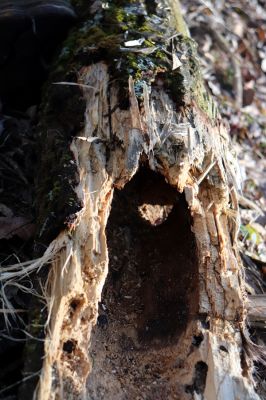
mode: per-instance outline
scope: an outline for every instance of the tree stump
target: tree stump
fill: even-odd
[[[227,130],[202,80],[194,41],[190,37],[176,0],[150,1],[115,0],[111,2],[74,2],[83,22],[70,35],[46,86],[39,126],[41,156],[38,189],[39,241],[48,245],[46,252],[30,266],[33,272],[46,263],[50,263],[46,283],[47,311],[43,362],[36,396],[39,400],[88,398],[93,399],[200,399],[213,400],[258,399],[254,386],[246,325],[246,304],[241,261],[237,250],[239,174]],[[29,359],[36,348],[27,347]]]

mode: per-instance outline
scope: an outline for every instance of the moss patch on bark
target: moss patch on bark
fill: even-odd
[[[41,146],[41,168],[38,185],[39,223],[40,238],[46,242],[54,238],[63,227],[70,222],[81,206],[73,189],[77,185],[75,163],[69,148],[72,139],[82,128],[85,108],[80,87],[52,84],[56,82],[77,82],[79,69],[102,60],[108,64],[112,82],[119,88],[120,108],[124,109],[128,108],[128,77],[133,76],[136,95],[141,104],[143,97],[143,86],[162,85],[175,102],[177,108],[189,106],[194,102],[211,119],[215,119],[218,111],[205,88],[200,72],[195,42],[187,35],[182,23],[183,19],[179,8],[173,7],[171,13],[167,7],[172,5],[165,0],[165,10],[158,7],[156,1],[150,2],[130,0],[117,0],[97,3],[73,0],[74,5],[81,16],[80,23],[71,33],[63,45],[61,53],[54,66],[54,70],[46,86],[39,129]],[[177,57],[181,64],[178,68],[173,69],[173,57]]]
[[[215,119],[217,115],[214,105],[205,88],[199,69],[195,42],[190,38],[179,7],[178,3],[165,0],[164,9],[158,7],[156,1],[149,2],[142,0],[117,0],[110,2],[103,2],[95,7],[95,3],[91,3],[75,0],[73,3],[77,10],[82,10],[82,24],[73,32],[65,43],[57,66],[58,70],[73,66],[77,68],[99,61],[104,61],[108,64],[110,73],[119,88],[121,102],[119,107],[128,108],[128,80],[129,74],[134,78],[135,89],[138,100],[142,100],[144,82],[149,86],[163,83],[165,89],[173,99],[178,107],[190,105],[193,100],[211,119]],[[178,57],[181,62],[181,66],[173,70],[173,56]],[[138,41],[142,44],[128,45],[130,41]]]

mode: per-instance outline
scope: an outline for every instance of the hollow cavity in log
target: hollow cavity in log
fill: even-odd
[[[88,382],[89,399],[116,398],[114,399],[136,398],[145,392],[145,399],[178,398],[176,376],[180,366],[177,360],[179,352],[179,339],[186,329],[188,322],[197,314],[198,297],[197,260],[194,236],[191,230],[191,220],[185,197],[165,182],[164,178],[154,172],[143,169],[120,191],[115,191],[107,227],[107,238],[109,253],[109,273],[103,290],[102,301],[99,306],[99,314],[97,326],[93,330],[90,351],[93,366]]]

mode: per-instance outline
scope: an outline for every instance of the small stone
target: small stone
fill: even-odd
[[[264,58],[261,63],[261,68],[263,72],[266,72],[266,58]]]

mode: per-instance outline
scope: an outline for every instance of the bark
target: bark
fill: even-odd
[[[93,2],[77,2],[83,21],[82,26],[71,33],[47,85],[39,125],[41,152],[38,202],[39,206],[39,241],[48,245],[46,252],[32,266],[33,271],[49,261],[45,290],[47,309],[43,362],[35,397],[41,400],[82,398],[101,399],[165,398],[174,399],[258,399],[252,378],[253,366],[249,353],[246,326],[247,310],[241,263],[237,247],[238,217],[238,168],[231,149],[228,133],[214,104],[204,87],[197,59],[195,42],[190,38],[176,1],[137,2],[115,0],[111,3]],[[28,346],[26,351],[30,360],[37,347]],[[41,307],[35,304],[33,314]]]

